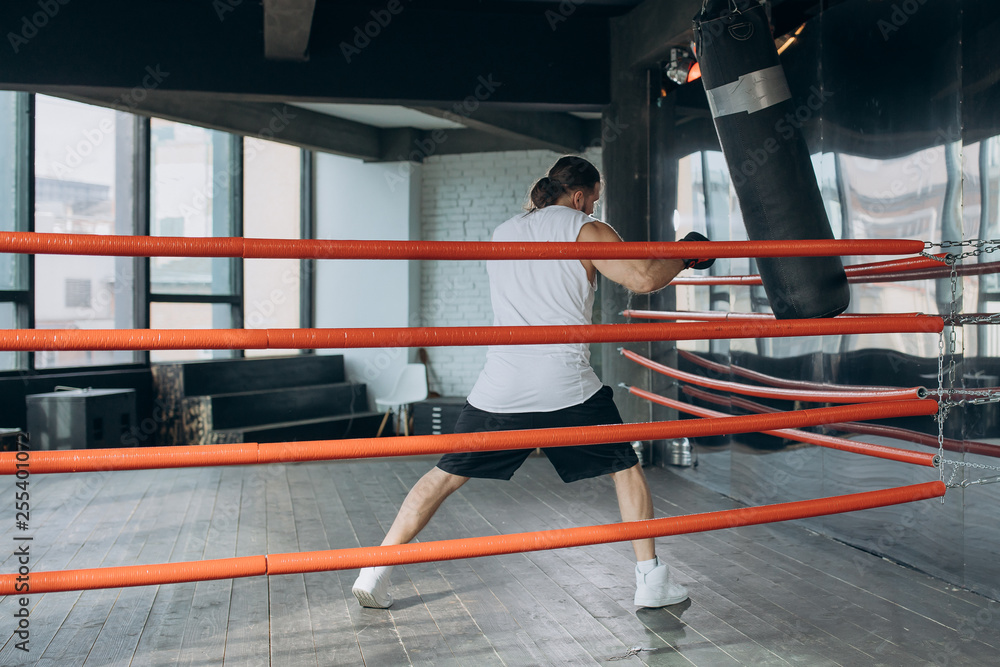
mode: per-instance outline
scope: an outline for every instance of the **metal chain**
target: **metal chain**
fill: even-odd
[[[1000,392],[993,389],[963,389],[959,392],[955,392],[958,394],[980,396],[987,396],[1000,395]],[[931,390],[926,390],[928,395],[937,395],[944,393],[936,389],[929,389]]]
[[[940,242],[925,242],[925,249],[937,247],[944,249],[959,247],[974,247],[979,248],[992,245],[996,246],[1000,246],[1000,239],[991,240],[981,239],[968,239],[959,241],[949,240],[944,240]]]
[[[967,256],[971,257],[993,252],[1000,250],[1000,239],[969,239],[965,241],[942,241],[939,243],[924,242],[924,249],[939,248],[946,250],[949,248],[974,248],[965,254],[955,256],[957,260]]]
[[[948,327],[950,332],[949,365],[949,388],[953,393],[955,384],[955,377],[956,365],[955,358],[958,350],[957,341],[957,326],[953,325]],[[949,319],[953,321],[957,318],[957,288],[958,282],[957,263],[951,261],[950,266],[950,278],[951,296],[949,312]],[[949,259],[953,256],[949,255]]]
[[[943,263],[947,264],[947,260],[946,257],[942,257],[935,254],[929,253],[925,251],[925,252],[918,253],[923,257]]]
[[[955,361],[954,356],[957,349],[957,341],[956,326],[952,326],[943,328],[939,336],[938,375],[938,383],[937,394],[939,398],[946,395],[951,396],[954,392]],[[953,405],[951,401],[940,401],[937,417],[938,433],[938,461],[944,461],[944,428],[946,419]],[[949,254],[945,259],[950,268],[951,297],[949,311],[949,319],[953,321],[956,317],[957,291],[957,264],[953,259],[954,255]],[[948,367],[949,389],[945,392],[944,381],[944,358],[947,353],[949,358]],[[944,482],[944,468],[942,464],[939,468],[939,480]],[[946,331],[950,331],[947,346],[945,342]],[[954,472],[949,483],[954,481]]]
[[[970,315],[961,314],[953,316],[949,316],[946,320],[946,324],[951,325],[976,324],[1000,324],[1000,313],[994,314],[968,314]]]
[[[947,459],[944,455],[944,423],[951,409],[971,405],[980,405],[1000,402],[1000,392],[987,389],[964,389],[960,392],[955,392],[956,356],[958,349],[957,328],[966,324],[1000,324],[1000,313],[993,315],[958,315],[957,310],[957,289],[958,283],[957,266],[960,261],[969,257],[976,257],[1000,250],[1000,240],[971,239],[960,241],[945,241],[925,244],[926,249],[937,247],[942,249],[959,248],[971,248],[971,250],[958,254],[949,253],[943,258],[924,252],[922,256],[942,261],[950,267],[951,296],[948,315],[945,319],[946,325],[939,336],[938,375],[938,389],[930,392],[940,399],[947,396],[949,400],[939,400],[938,427],[938,449],[939,477],[944,482],[946,464],[953,467],[946,486],[950,488],[966,488],[973,485],[1000,483],[1000,475],[972,480],[966,478],[956,483],[956,478],[960,469],[1000,471],[1000,466]],[[948,354],[948,386],[945,390],[945,368],[944,357]],[[970,398],[950,400],[957,393]]]
[[[982,470],[1000,471],[1000,466],[998,466],[961,461],[950,459],[941,459],[940,461],[942,472],[944,465],[953,465],[953,470],[952,475],[946,485],[949,488],[965,488],[974,485],[1000,483],[1000,476],[986,478],[982,478],[975,480],[963,479],[961,482],[955,483],[955,478],[960,467]]]
[[[934,243],[928,242],[924,244],[926,250],[936,247],[944,249],[970,247],[972,250],[959,254],[948,254],[944,260],[947,264],[952,264],[956,263],[960,260],[969,257],[977,257],[981,255],[995,252],[1000,250],[1000,240],[970,239],[972,240],[954,241],[943,241],[939,243]],[[928,253],[920,253],[926,256]]]
[[[946,418],[949,407],[939,402],[939,411],[935,417],[938,425],[938,451],[937,458],[940,462],[944,460],[944,422]],[[939,335],[938,347],[939,349],[937,378],[938,384],[937,395],[940,397],[944,395],[944,389],[943,384],[944,372],[943,367],[945,352],[945,330],[943,327]],[[944,482],[944,470],[943,465],[938,467],[939,473],[939,480]]]
[[[940,405],[945,406],[949,410],[955,407],[961,407],[969,405],[982,405],[1000,402],[1000,393],[993,393],[982,398],[972,399],[947,400],[939,401]]]
[[[972,485],[983,484],[989,484],[996,483],[1000,482],[1000,476],[996,477],[990,478],[983,478],[976,480],[964,480],[959,485],[962,489]]]

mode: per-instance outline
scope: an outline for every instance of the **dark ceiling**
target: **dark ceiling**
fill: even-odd
[[[569,114],[606,111],[612,96],[612,80],[622,72],[656,68],[672,47],[689,43],[691,20],[703,0],[333,0],[107,0],[97,3],[53,1],[51,15],[39,14],[39,0],[4,0],[0,5],[0,21],[10,46],[0,49],[0,88],[49,93],[251,135],[266,127],[277,107],[292,102],[354,103],[403,106],[448,116],[468,129],[451,131],[446,150],[459,152],[537,148],[574,152],[592,144],[600,135],[600,123]],[[934,125],[958,132],[952,97],[960,93],[966,131],[991,132],[996,107],[994,54],[997,0],[927,0],[908,24],[906,34],[887,41],[876,29],[878,19],[896,6],[888,0],[772,0],[775,36],[787,35],[803,24],[823,25],[821,42],[811,29],[783,57],[792,87],[807,92],[815,82],[840,85],[837,99],[824,111],[847,140],[869,136],[890,112],[899,119],[889,132],[918,144],[926,139],[907,110],[930,98]],[[390,159],[427,137],[412,128],[383,129],[302,109],[298,122],[279,138],[288,143],[370,159]],[[679,103],[682,118],[706,119],[707,110],[700,84],[690,84]]]

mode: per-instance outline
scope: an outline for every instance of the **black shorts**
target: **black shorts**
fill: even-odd
[[[613,389],[604,385],[599,391],[582,404],[550,412],[506,413],[492,413],[480,410],[466,403],[456,423],[455,433],[464,433],[617,424],[623,422],[613,399]],[[625,470],[637,464],[638,458],[630,443],[614,443],[610,444],[542,448],[564,482],[570,482]],[[446,472],[465,477],[509,480],[534,449],[510,450],[444,454],[436,466]]]

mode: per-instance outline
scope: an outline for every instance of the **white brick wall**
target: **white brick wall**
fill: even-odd
[[[530,185],[545,172],[560,155],[549,151],[540,150],[472,154],[432,157],[425,160],[422,171],[421,238],[425,240],[489,240],[495,227],[523,209]],[[428,261],[421,264],[421,326],[480,326],[493,324],[487,273],[483,262]],[[485,360],[486,347],[465,348],[428,348],[432,373],[432,390],[446,396],[467,396],[476,380]],[[600,170],[601,166],[601,149],[592,149],[585,154]]]

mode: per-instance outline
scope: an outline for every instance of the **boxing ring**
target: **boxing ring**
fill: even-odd
[[[0,474],[13,476],[26,491],[32,474],[271,464],[575,445],[761,432],[833,449],[938,469],[936,481],[852,494],[651,520],[390,546],[272,554],[199,561],[0,575],[0,595],[98,589],[324,571],[469,558],[653,538],[828,515],[943,497],[961,466],[991,467],[946,459],[957,443],[943,438],[943,423],[949,409],[977,401],[1000,400],[991,391],[954,392],[952,369],[944,361],[950,328],[963,321],[953,312],[946,318],[918,314],[852,315],[820,320],[777,320],[757,314],[625,311],[634,317],[689,321],[553,327],[474,327],[363,329],[162,330],[0,330],[0,351],[79,350],[277,349],[461,346],[724,339],[874,333],[935,333],[941,338],[937,389],[913,388],[817,386],[772,378],[771,388],[711,380],[670,368],[623,349],[630,360],[702,389],[683,387],[691,395],[713,396],[705,388],[756,397],[783,398],[839,405],[780,412],[740,398],[753,414],[730,417],[629,386],[631,394],[700,417],[692,420],[537,430],[348,440],[33,452],[28,450],[0,453]],[[479,243],[469,242],[280,240],[232,238],[205,239],[0,233],[0,252],[140,256],[348,259],[609,259],[700,256],[725,257],[789,257],[869,254],[917,256],[852,267],[848,272],[853,280],[878,280],[890,276],[959,275],[958,255],[927,255],[930,244],[909,240],[877,240],[680,243]],[[874,434],[885,427],[859,424],[865,420],[934,415],[938,418],[937,453],[919,452],[803,432],[802,427],[838,424]],[[930,446],[930,436],[915,434],[908,439]],[[946,483],[945,466],[955,469]]]

